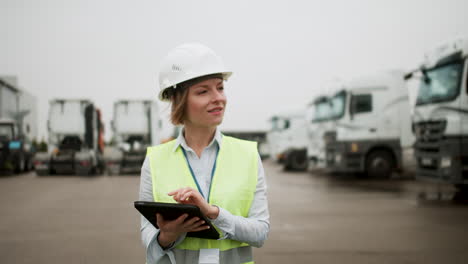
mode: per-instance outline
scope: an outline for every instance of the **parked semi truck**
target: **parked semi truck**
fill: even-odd
[[[394,171],[407,169],[411,169],[414,137],[411,131],[410,108],[408,93],[403,77],[403,71],[389,71],[381,73],[356,78],[344,84],[345,89],[337,94],[332,101],[333,105],[338,105],[337,109],[343,109],[339,114],[343,117],[336,122],[336,131],[325,134],[327,158],[327,167],[331,172],[364,173],[373,178],[389,178]]]
[[[299,111],[294,111],[282,113],[275,116],[270,119],[271,124],[271,128],[267,135],[267,139],[270,152],[270,157],[283,164],[284,168],[287,170],[305,170],[308,168],[307,151],[307,137],[305,111],[301,110]]]
[[[32,143],[36,139],[37,133],[37,120],[36,116],[37,104],[36,98],[25,91],[17,88],[15,81],[10,81],[12,78],[0,78],[0,173],[7,174],[14,172],[18,173],[29,170],[33,168],[33,158],[35,153],[35,149]]]
[[[315,169],[322,169],[326,168],[326,152],[325,135],[335,132],[336,126],[336,122],[343,117],[344,105],[339,103],[342,101],[342,91],[343,89],[341,85],[334,85],[329,88],[327,94],[316,97],[308,106],[307,111],[308,115],[307,126],[307,133],[308,143],[307,152],[310,168]]]
[[[149,100],[121,100],[114,103],[114,110],[112,123],[113,137],[113,146],[107,150],[105,156],[108,172],[110,174],[131,173],[139,172],[145,158],[147,147],[154,145],[159,144],[161,140],[161,135],[162,121],[159,117],[157,103]]]
[[[468,64],[468,39],[460,38],[442,44],[427,53],[420,67],[406,75],[406,79],[417,78],[420,82],[416,103],[413,110],[412,123],[416,138],[415,155],[417,162],[417,177],[421,179],[428,179],[453,184],[465,195],[468,193]]]
[[[67,174],[88,175],[101,173],[104,169],[103,151],[104,145],[103,137],[104,129],[100,111],[90,100],[70,99],[57,99],[49,102],[48,127],[48,152],[38,152],[35,159],[35,167],[37,175],[62,174]]]

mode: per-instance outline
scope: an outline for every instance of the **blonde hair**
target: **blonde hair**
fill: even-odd
[[[183,125],[186,118],[186,110],[188,94],[188,87],[180,87],[183,89],[175,89],[174,93],[172,94],[170,98],[171,102],[171,112],[170,117],[172,124],[176,125]]]

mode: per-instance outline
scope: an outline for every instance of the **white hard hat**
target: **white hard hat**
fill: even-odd
[[[160,85],[159,99],[163,101],[168,101],[169,97],[163,92],[167,89],[176,89],[178,84],[199,77],[215,74],[221,74],[224,80],[227,80],[233,72],[227,71],[221,58],[211,49],[199,43],[188,43],[179,46],[170,51],[167,56],[163,59],[159,74],[159,87]]]

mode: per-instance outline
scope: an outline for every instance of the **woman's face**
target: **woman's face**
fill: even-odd
[[[201,127],[213,127],[217,126],[222,122],[227,101],[226,97],[224,93],[223,80],[218,78],[213,78],[201,82],[189,87],[186,112],[187,110],[185,125],[191,125]]]

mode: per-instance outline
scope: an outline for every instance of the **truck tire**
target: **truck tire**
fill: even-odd
[[[365,168],[367,176],[371,178],[384,179],[389,179],[395,167],[395,162],[391,153],[387,151],[383,150],[372,151],[366,158]]]
[[[35,171],[37,176],[45,176],[50,175],[49,171],[45,170],[37,170]]]
[[[20,155],[18,159],[18,163],[16,164],[15,173],[21,173],[25,171],[26,165],[26,161],[24,155]]]
[[[460,202],[464,203],[468,202],[468,185],[464,184],[456,184],[455,186],[457,190],[456,191],[454,195],[453,200],[455,202]]]
[[[91,171],[88,169],[77,169],[79,168],[75,169],[75,175],[80,176],[87,176],[91,175]]]
[[[289,170],[304,171],[308,168],[308,161],[306,153],[305,153],[301,151],[295,151],[291,152],[286,161],[285,168],[285,170]]]

